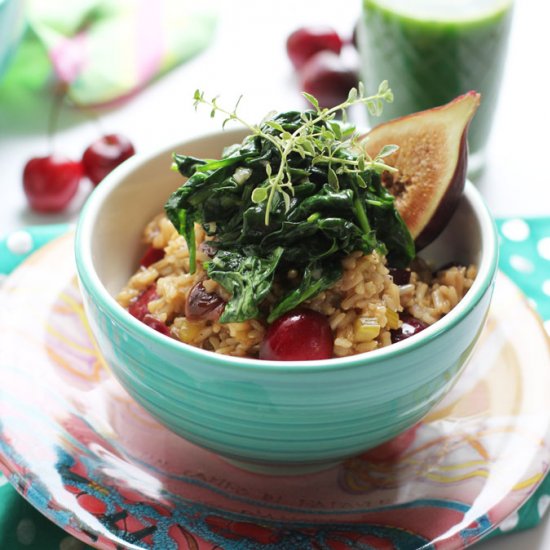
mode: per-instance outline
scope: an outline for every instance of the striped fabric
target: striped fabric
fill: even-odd
[[[46,49],[56,74],[67,85],[69,98],[80,105],[93,105],[110,103],[135,93],[154,78],[193,56],[207,46],[214,32],[216,19],[210,1],[193,2],[188,0],[79,0],[68,2],[64,0],[28,0],[27,17],[29,26]]]

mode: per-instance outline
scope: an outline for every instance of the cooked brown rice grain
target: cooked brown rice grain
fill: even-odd
[[[391,344],[391,330],[400,327],[399,317],[406,313],[431,325],[450,311],[463,297],[471,286],[476,275],[476,266],[455,266],[438,271],[434,276],[428,263],[417,258],[411,266],[410,283],[401,286],[395,285],[386,265],[386,259],[375,251],[366,255],[360,252],[354,252],[342,260],[343,276],[333,286],[304,303],[304,307],[313,309],[327,316],[334,336],[334,356],[339,357],[371,351]],[[128,308],[146,289],[155,283],[159,298],[149,303],[149,311],[157,319],[168,324],[172,336],[188,344],[218,353],[242,357],[257,357],[260,345],[265,336],[267,325],[261,318],[238,323],[220,323],[216,321],[191,321],[185,318],[185,305],[189,292],[200,281],[207,292],[219,294],[226,302],[230,297],[222,287],[207,277],[203,264],[211,258],[199,246],[208,239],[203,229],[196,225],[197,267],[195,274],[189,274],[189,253],[185,241],[164,215],[158,215],[146,227],[144,233],[145,244],[164,249],[165,257],[147,268],[139,268],[117,298],[122,306]],[[284,281],[276,281],[264,304],[267,312],[285,292]],[[287,281],[296,279],[297,274],[291,270],[283,276]],[[365,321],[370,325],[366,333],[360,329]]]

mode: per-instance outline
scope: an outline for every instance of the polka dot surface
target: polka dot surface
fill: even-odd
[[[23,545],[27,546],[33,543],[35,539],[36,535],[36,527],[34,523],[31,519],[25,518],[21,519],[17,526],[16,531],[16,536],[18,541]]]
[[[513,530],[518,524],[519,517],[517,512],[514,512],[503,521],[499,526],[501,530],[501,531],[505,532]]]
[[[528,224],[522,219],[517,218],[506,221],[502,224],[501,229],[502,234],[508,239],[512,241],[524,241],[529,237],[530,233],[530,229]]]
[[[542,518],[548,509],[550,505],[550,496],[545,494],[541,496],[538,500],[537,505],[537,510],[540,518],[541,517]]]
[[[523,219],[518,217],[509,219],[497,220],[500,238],[499,245],[500,258],[499,267],[523,292],[530,299],[530,303],[536,303],[535,308],[544,321],[550,319],[550,259],[550,217],[532,217]]]
[[[511,265],[513,269],[522,273],[532,273],[535,269],[533,262],[526,258],[522,256],[518,255],[512,255],[509,260]]]
[[[550,237],[545,237],[541,239],[540,239],[537,244],[537,251],[540,257],[545,260],[549,260],[550,262]]]
[[[59,550],[85,550],[85,544],[72,536],[68,536],[61,540],[59,547]]]
[[[6,243],[8,250],[14,254],[23,255],[29,253],[33,248],[34,244],[33,239],[30,233],[26,231],[21,230],[10,234],[7,239]]]

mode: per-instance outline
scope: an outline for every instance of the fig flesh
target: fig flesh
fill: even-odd
[[[396,206],[415,240],[417,250],[423,248],[436,238],[446,225],[455,209],[465,186],[468,154],[467,141],[468,127],[480,103],[480,94],[472,90],[445,105],[395,119],[375,127],[367,135],[365,146],[367,153],[374,158],[385,144],[394,144],[400,146],[397,151],[384,159],[385,163],[396,168],[397,173],[383,172],[382,182],[396,198]]]

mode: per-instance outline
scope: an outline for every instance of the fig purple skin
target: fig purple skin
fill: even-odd
[[[417,251],[426,246],[439,235],[450,219],[461,197],[466,181],[468,157],[467,136],[469,125],[480,103],[480,94],[471,91],[442,106],[401,117],[375,127],[366,136],[365,149],[372,158],[388,143],[400,146],[397,151],[383,160],[388,164],[398,169],[398,173],[383,172],[382,177],[383,183],[396,198],[395,204],[415,240]]]

